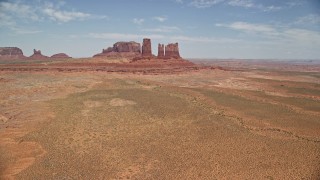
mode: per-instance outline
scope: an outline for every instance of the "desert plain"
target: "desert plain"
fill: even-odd
[[[320,179],[320,61],[287,61],[255,60],[192,60],[198,66],[184,69],[160,67],[161,71],[155,70],[129,70],[125,68],[108,69],[91,67],[90,63],[83,66],[74,65],[81,61],[65,60],[69,66],[63,66],[57,61],[33,61],[2,61],[0,67],[0,179]]]

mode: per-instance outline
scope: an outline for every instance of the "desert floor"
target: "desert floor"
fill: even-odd
[[[175,74],[145,74],[94,72],[16,72],[4,71],[0,73],[0,179],[320,179],[320,78],[319,65],[308,66],[301,64],[287,65],[274,63],[256,65],[254,61],[247,64],[232,61],[216,63],[230,70],[209,69]]]

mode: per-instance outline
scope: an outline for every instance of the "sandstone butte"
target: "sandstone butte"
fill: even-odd
[[[14,47],[0,47],[0,60],[11,59],[22,59],[26,58],[23,54],[22,50],[20,48]]]
[[[158,56],[156,56],[160,59],[163,59],[165,56],[164,45],[162,44],[158,44]]]
[[[134,61],[144,60],[151,59],[160,59],[164,60],[169,59],[176,59],[174,60],[182,59],[180,56],[179,50],[178,43],[169,43],[169,44],[165,46],[164,44],[158,44],[158,55],[156,56],[152,54],[152,52],[151,39],[145,38],[143,41],[142,47],[139,43],[133,41],[127,42],[118,42],[113,45],[113,47],[108,47],[107,49],[103,49],[101,53],[94,55],[93,57],[125,57],[130,58]]]
[[[33,51],[34,51],[33,55],[32,55],[28,58],[33,59],[46,59],[49,57],[47,56],[42,55],[40,50],[38,50],[34,49]]]
[[[64,53],[59,53],[55,54],[50,57],[43,55],[42,54],[40,50],[38,50],[34,49],[33,54],[29,57],[24,56],[23,52],[20,48],[16,47],[0,47],[0,60],[19,60],[23,59],[28,60],[28,59],[33,60],[37,60],[56,59],[64,59],[71,58],[71,57]]]
[[[51,58],[59,59],[60,58],[64,59],[67,58],[71,58],[71,57],[64,53],[57,53],[59,54],[55,54],[50,57]]]
[[[113,45],[113,47],[108,47],[107,49],[103,49],[101,53],[95,55],[92,57],[126,57],[130,58],[138,56],[141,54],[141,48],[140,44],[133,41],[129,41],[131,42],[118,42]]]
[[[151,39],[149,39],[145,38],[144,40],[143,38],[142,53],[142,57],[144,57],[148,58],[152,57],[151,41]]]
[[[1,47],[1,53],[0,60],[7,60],[11,59],[24,60],[30,60],[31,62],[27,64],[22,63],[20,64],[16,63],[7,65],[1,65],[0,71],[48,71],[71,72],[99,71],[110,72],[127,72],[149,74],[167,73],[172,74],[194,70],[196,71],[202,68],[208,68],[213,69],[210,67],[200,67],[189,61],[181,58],[179,50],[178,43],[170,43],[166,45],[162,44],[158,44],[158,52],[157,56],[152,53],[152,46],[151,39],[145,38],[142,43],[142,47],[139,43],[133,41],[125,42],[117,42],[111,47],[103,49],[101,53],[95,55],[91,58],[81,58],[70,61],[65,61],[71,57],[64,53],[55,54],[50,57],[43,55],[40,50],[34,50],[34,54],[29,57],[23,56],[22,50],[18,48],[9,48],[9,50]],[[53,63],[44,64],[36,62],[33,63],[31,60],[42,60],[44,61],[59,60]],[[23,59],[19,57],[24,57]]]
[[[166,45],[162,44],[158,44],[158,52],[157,56],[152,54],[152,46],[151,39],[145,38],[143,40],[142,46],[138,43],[133,41],[125,42],[117,42],[111,47],[102,50],[102,52],[93,56],[95,58],[101,58],[105,59],[112,58],[123,58],[123,57],[128,59],[132,62],[143,62],[146,60],[157,60],[160,64],[162,61],[160,60],[169,60],[176,61],[183,60],[180,55],[178,43],[170,43]],[[71,57],[64,53],[55,54],[50,57],[43,55],[40,50],[34,49],[34,53],[29,57],[24,56],[22,50],[16,47],[0,47],[0,60],[23,59],[45,60],[54,59],[66,59]]]

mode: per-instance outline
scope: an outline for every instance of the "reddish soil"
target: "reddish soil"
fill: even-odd
[[[205,66],[195,65],[195,64],[186,60],[180,59],[170,59],[164,60],[154,59],[148,60],[143,60],[133,61],[129,63],[118,63],[98,62],[94,62],[88,61],[84,62],[82,61],[77,63],[75,59],[71,62],[67,62],[59,61],[60,62],[46,61],[49,63],[30,63],[26,64],[24,63],[18,62],[14,64],[8,64],[0,65],[0,71],[29,71],[34,72],[47,71],[70,72],[80,72],[93,71],[112,72],[116,72],[127,73],[125,72],[136,73],[153,74],[162,73],[171,74],[184,72],[195,71],[202,69],[210,69],[219,68],[221,67]]]
[[[194,61],[195,64],[186,61],[172,60],[160,62],[156,60],[146,60],[129,63],[109,63],[98,59],[81,60],[54,60],[6,61],[0,63],[0,179],[227,179],[320,179],[320,77],[319,64],[259,61]]]

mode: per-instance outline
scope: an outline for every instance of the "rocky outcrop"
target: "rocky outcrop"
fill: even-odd
[[[129,42],[118,42],[113,45],[113,51],[116,52],[132,52],[141,53],[141,48],[140,43],[134,42],[135,41],[131,41]]]
[[[59,54],[55,54],[51,56],[51,58],[60,59],[71,58],[71,57],[64,53],[57,53]]]
[[[10,59],[18,59],[25,58],[21,49],[16,47],[0,47],[0,58],[1,60]]]
[[[34,54],[29,57],[31,59],[47,59],[48,57],[41,54],[41,51],[39,50],[34,49]]]
[[[144,40],[143,38],[142,53],[142,57],[152,57],[151,41],[150,39],[146,38]]]
[[[169,44],[165,46],[164,44],[158,44],[158,55],[157,57],[152,54],[151,39],[145,38],[144,37],[142,46],[141,48],[140,44],[132,41],[128,42],[118,42],[113,45],[113,47],[110,47],[106,49],[103,49],[101,53],[94,55],[94,57],[124,57],[130,59],[134,61],[145,60],[150,60],[156,58],[160,60],[163,59],[181,59],[179,51],[178,43],[169,43]]]
[[[103,49],[102,52],[103,53],[117,52],[116,51],[113,47],[108,47],[107,49]]]
[[[158,44],[158,56],[156,56],[160,59],[163,59],[165,56],[164,48],[164,44]]]
[[[178,48],[178,43],[172,43],[165,46],[165,58],[169,59],[170,58],[180,58],[179,47]]]
[[[134,42],[135,41],[131,41],[129,42],[118,42],[113,45],[113,47],[108,47],[107,49],[103,49],[101,53],[94,55],[94,57],[131,57],[140,56],[141,54],[141,48],[140,43]]]

